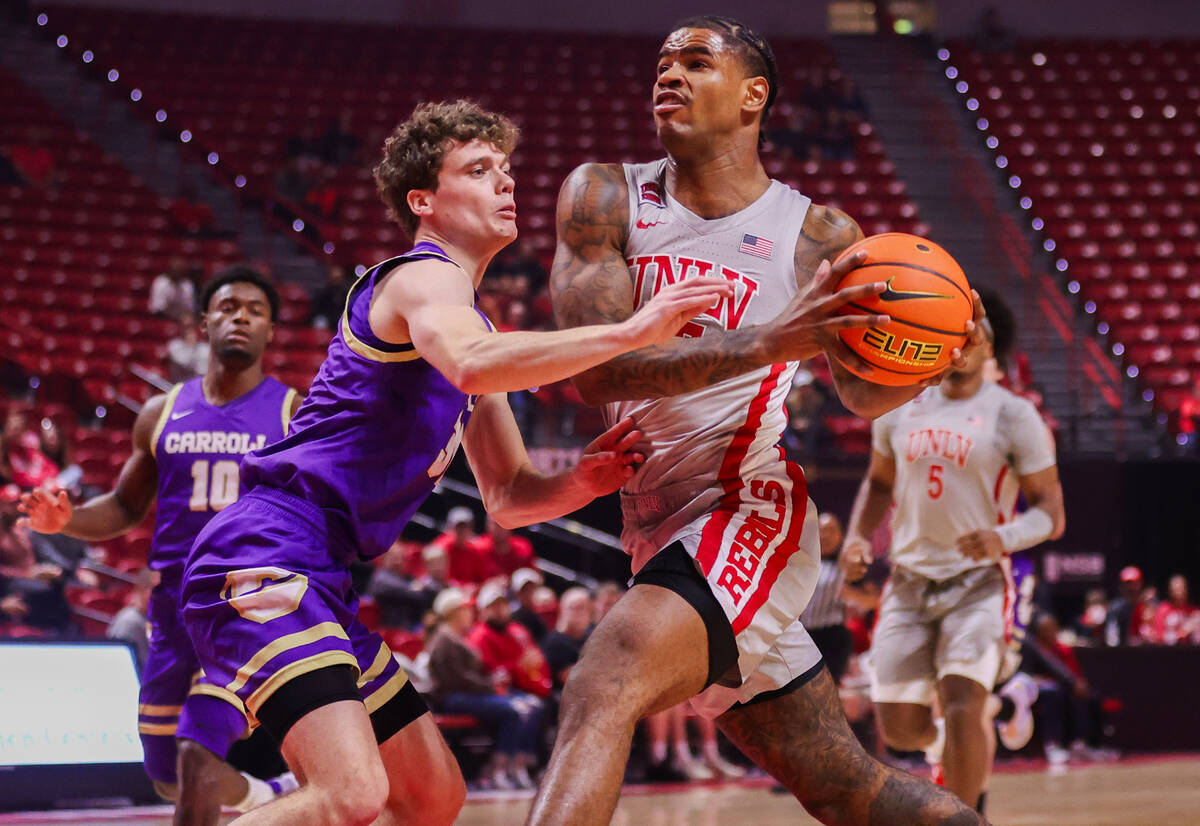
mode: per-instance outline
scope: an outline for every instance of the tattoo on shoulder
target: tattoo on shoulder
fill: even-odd
[[[613,164],[587,164],[576,169],[567,179],[560,192],[557,213],[558,244],[550,281],[551,293],[556,319],[560,327],[622,320],[632,313],[632,290],[623,256],[628,220],[627,187],[622,166]]]
[[[811,278],[823,259],[834,260],[848,247],[864,237],[863,232],[855,221],[842,210],[827,206],[814,204],[810,208],[801,229],[795,252],[795,264],[798,282],[804,286]]]

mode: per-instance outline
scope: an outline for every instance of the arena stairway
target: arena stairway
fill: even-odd
[[[212,209],[216,229],[234,236],[248,259],[268,264],[277,280],[301,283],[309,287],[324,284],[325,276],[318,259],[300,249],[288,228],[269,225],[262,205],[243,198],[209,167],[208,159],[185,153],[178,132],[169,128],[170,114],[161,123],[154,119],[157,113],[135,111],[140,102],[132,99],[135,90],[121,80],[119,70],[111,82],[105,72],[85,71],[91,63],[106,65],[119,62],[106,55],[83,52],[92,58],[85,64],[78,50],[57,46],[59,35],[52,19],[44,28],[28,21],[19,24],[0,19],[0,64],[41,95],[52,107],[114,157],[158,195],[172,198],[186,192],[190,200],[203,202]]]
[[[931,228],[930,236],[954,255],[974,283],[989,285],[1005,296],[1018,318],[1018,347],[1032,359],[1035,385],[1042,393],[1045,408],[1059,423],[1059,453],[1139,457],[1157,455],[1163,435],[1139,389],[1121,373],[1118,363],[1101,348],[1093,332],[1094,319],[1081,313],[1057,280],[1053,257],[1045,253],[1000,169],[943,65],[922,41],[897,37],[836,37],[832,43],[840,65],[856,80],[870,108],[870,119],[908,193]]]

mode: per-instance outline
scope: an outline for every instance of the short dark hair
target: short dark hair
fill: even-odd
[[[732,46],[748,72],[748,78],[761,76],[767,79],[769,90],[760,121],[760,127],[765,124],[777,95],[779,85],[776,58],[768,42],[754,30],[737,20],[719,15],[702,15],[689,18],[677,24],[673,30],[684,28],[698,28],[718,32],[726,44]],[[760,133],[760,145],[764,139]]]
[[[385,142],[382,161],[373,170],[378,193],[393,217],[410,238],[414,237],[419,221],[408,207],[407,198],[409,191],[423,189],[436,191],[438,176],[450,141],[467,142],[477,139],[494,145],[506,155],[513,152],[519,137],[519,128],[503,115],[488,111],[468,99],[451,102],[426,102],[417,105],[409,118],[395,129]]]
[[[202,289],[201,312],[207,312],[213,295],[223,286],[230,283],[248,283],[257,287],[266,295],[270,308],[270,319],[272,323],[276,321],[280,306],[280,295],[273,283],[259,270],[246,264],[234,264],[215,273]]]
[[[993,333],[992,340],[995,357],[1001,367],[1006,368],[1014,350],[1016,335],[1016,321],[1012,310],[996,291],[985,287],[976,287],[984,306],[987,318]]]

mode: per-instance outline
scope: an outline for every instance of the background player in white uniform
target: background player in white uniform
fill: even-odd
[[[978,817],[950,794],[876,763],[862,750],[845,722],[836,689],[798,618],[814,587],[818,569],[817,517],[799,467],[784,461],[778,444],[785,422],[783,402],[798,360],[829,352],[842,400],[863,415],[876,416],[912,398],[920,388],[886,388],[856,379],[835,361],[855,359],[835,333],[840,328],[880,323],[880,317],[833,315],[847,300],[882,290],[882,284],[833,293],[833,284],[864,257],[831,268],[828,262],[862,234],[842,212],[821,206],[767,176],[758,157],[759,125],[776,89],[774,59],[762,38],[729,19],[711,17],[688,20],[667,38],[660,53],[654,95],[656,126],[669,158],[645,165],[580,167],[565,183],[558,205],[559,239],[551,291],[560,325],[574,326],[624,318],[673,281],[717,274],[734,286],[734,293],[688,324],[673,341],[614,359],[575,378],[585,400],[606,404],[607,419],[633,418],[643,434],[644,465],[623,488],[624,544],[633,557],[635,584],[594,631],[565,688],[559,737],[530,821],[541,824],[608,823],[615,808],[632,731],[638,718],[689,698],[743,750],[788,787],[817,817],[828,823],[978,823]]]
[[[995,353],[1002,361],[1012,340],[1009,313],[988,296],[987,346],[970,354],[965,368],[951,370],[942,384],[874,421],[872,461],[855,503],[842,556],[843,569],[851,581],[861,578],[870,559],[870,538],[894,500],[890,557],[894,567],[883,595],[870,653],[871,690],[881,731],[888,744],[903,750],[926,750],[935,763],[944,738],[943,766],[946,786],[974,805],[980,798],[994,752],[990,719],[983,711],[1001,667],[1014,600],[1008,555],[1061,535],[1064,528],[1064,509],[1051,434],[1032,403],[984,378],[986,360]],[[935,696],[939,699],[946,726],[941,733],[931,713]],[[1018,493],[1024,493],[1029,509],[1015,516]]]

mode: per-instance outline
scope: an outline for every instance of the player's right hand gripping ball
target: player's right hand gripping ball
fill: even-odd
[[[861,378],[877,384],[906,387],[938,374],[949,365],[952,349],[965,346],[967,322],[973,317],[971,289],[960,266],[944,249],[929,240],[907,233],[885,233],[868,237],[848,247],[839,257],[839,261],[864,249],[869,253],[866,263],[846,274],[836,289],[882,281],[887,283],[887,289],[876,296],[846,305],[840,310],[842,314],[887,314],[892,320],[887,325],[839,331],[843,341],[874,369],[870,375],[863,374],[852,364],[844,365]]]

